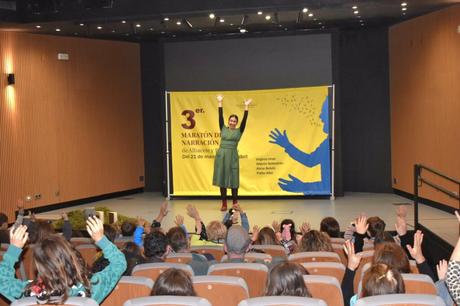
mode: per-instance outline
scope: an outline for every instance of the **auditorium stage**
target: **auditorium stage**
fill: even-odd
[[[248,216],[251,228],[255,224],[262,226],[269,224],[275,219],[280,220],[286,218],[293,219],[297,226],[305,221],[310,222],[313,229],[318,229],[320,221],[323,217],[332,216],[338,220],[341,226],[341,230],[345,230],[349,223],[360,213],[364,213],[370,216],[379,216],[386,222],[388,230],[394,230],[395,216],[395,209],[397,204],[405,203],[410,204],[408,218],[409,227],[413,227],[413,210],[411,200],[392,194],[356,193],[346,193],[344,197],[339,197],[334,200],[320,199],[240,199],[240,204]],[[141,193],[92,203],[59,210],[50,211],[38,215],[45,217],[56,218],[60,212],[95,206],[104,206],[125,215],[132,216],[141,216],[150,221],[157,215],[160,205],[165,199],[160,193]],[[179,213],[185,217],[185,224],[189,231],[194,231],[193,220],[186,216],[185,207],[190,203],[197,207],[204,222],[223,218],[223,213],[219,211],[220,201],[216,199],[202,199],[192,200],[176,199],[169,201],[170,212],[163,221],[163,227],[168,228],[174,225],[174,216]],[[420,223],[454,246],[459,236],[458,231],[459,227],[455,216],[448,213],[420,204],[419,213]]]

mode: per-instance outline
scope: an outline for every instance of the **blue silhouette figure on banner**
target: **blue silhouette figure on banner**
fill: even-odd
[[[290,192],[301,192],[305,195],[327,195],[331,193],[330,178],[330,149],[329,136],[310,154],[304,152],[299,149],[289,141],[286,130],[282,133],[276,128],[271,131],[269,137],[272,139],[268,142],[281,146],[290,157],[302,164],[308,167],[313,167],[321,163],[321,181],[315,182],[304,182],[292,175],[288,174],[290,180],[286,179],[280,178],[278,184],[282,190]],[[321,110],[320,118],[323,123],[323,130],[328,136],[329,134],[328,97],[326,97]]]

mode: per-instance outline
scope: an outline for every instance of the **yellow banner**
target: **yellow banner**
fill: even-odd
[[[240,169],[240,195],[281,195],[330,194],[329,174],[330,170],[328,130],[328,86],[316,87],[264,90],[216,92],[170,92],[171,159],[172,163],[172,195],[219,195],[219,188],[212,185],[214,160],[220,141],[217,94],[223,95],[224,122],[227,127],[230,114],[237,114],[241,123],[244,112],[244,99],[252,99],[245,129],[238,146]]]

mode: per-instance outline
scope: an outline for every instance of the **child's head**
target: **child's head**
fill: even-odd
[[[374,238],[380,236],[382,236],[385,230],[386,225],[384,221],[380,218],[376,216],[366,219],[369,225],[368,230],[370,237]]]
[[[315,230],[310,230],[302,236],[299,247],[299,251],[304,252],[314,252],[321,251],[332,252],[334,251],[332,247],[330,239],[328,235],[322,232]]]
[[[186,234],[182,227],[173,227],[171,228],[170,228],[166,235],[168,239],[170,245],[174,252],[185,252],[188,248],[188,242]]]
[[[361,295],[363,297],[380,295],[391,294],[405,293],[405,289],[403,280],[399,271],[391,268],[385,264],[376,264],[371,267],[365,274],[362,281],[363,287]]]
[[[190,296],[197,296],[194,290],[192,281],[189,274],[185,271],[173,268],[171,268],[160,274],[156,281],[152,290],[151,295]]]
[[[211,221],[206,228],[207,233],[208,237],[208,240],[212,240],[214,241],[221,240],[225,239],[227,232],[227,228],[222,222],[218,221]]]
[[[296,296],[309,297],[311,296],[305,284],[303,277],[304,275],[308,275],[308,273],[304,267],[297,263],[285,262],[279,264],[272,269],[267,280],[266,292],[265,295],[268,296]]]
[[[103,225],[104,229],[104,233],[105,235],[108,239],[110,241],[113,243],[115,240],[117,236],[117,232],[114,226],[107,224],[105,224]]]
[[[136,227],[135,224],[133,222],[125,221],[124,221],[121,226],[121,231],[122,235],[126,237],[133,236]]]
[[[323,232],[327,233],[331,238],[338,238],[340,235],[340,227],[338,222],[335,218],[331,217],[326,217],[321,221],[320,226],[320,231]]]
[[[271,227],[267,226],[265,227],[264,227],[259,231],[257,239],[254,243],[254,244],[259,245],[279,245],[278,241],[277,240],[276,235],[274,231]]]
[[[280,231],[282,234],[282,239],[287,240],[291,240],[295,242],[296,242],[296,235],[295,224],[293,220],[289,219],[285,219],[281,222],[280,227]]]
[[[144,238],[144,255],[148,258],[162,258],[166,256],[168,251],[168,240],[166,236],[163,232],[157,230],[147,234]]]
[[[67,299],[69,288],[75,285],[82,285],[85,289],[87,294],[90,295],[90,286],[89,273],[86,264],[80,254],[74,250],[70,243],[62,236],[54,234],[37,241],[33,249],[33,257],[37,271],[37,279],[28,285],[26,289],[26,294],[32,290],[32,287],[37,286],[41,287],[41,293],[38,298],[48,302],[52,296],[53,302],[61,303]]]
[[[386,265],[397,270],[401,273],[410,273],[410,263],[408,258],[404,250],[399,245],[394,242],[384,242],[377,245],[376,244],[373,259],[373,264],[377,264],[381,263]]]

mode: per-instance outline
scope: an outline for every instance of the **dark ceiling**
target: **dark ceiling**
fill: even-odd
[[[20,0],[14,1],[0,1],[0,28],[35,33],[123,40],[153,40],[163,37],[202,37],[218,35],[244,35],[248,33],[319,30],[329,30],[339,28],[364,28],[378,26],[386,26],[460,2],[460,0],[354,0],[311,0],[307,1],[277,0],[266,1],[258,0],[236,0],[232,1],[216,0]],[[214,18],[209,17],[214,13]]]

